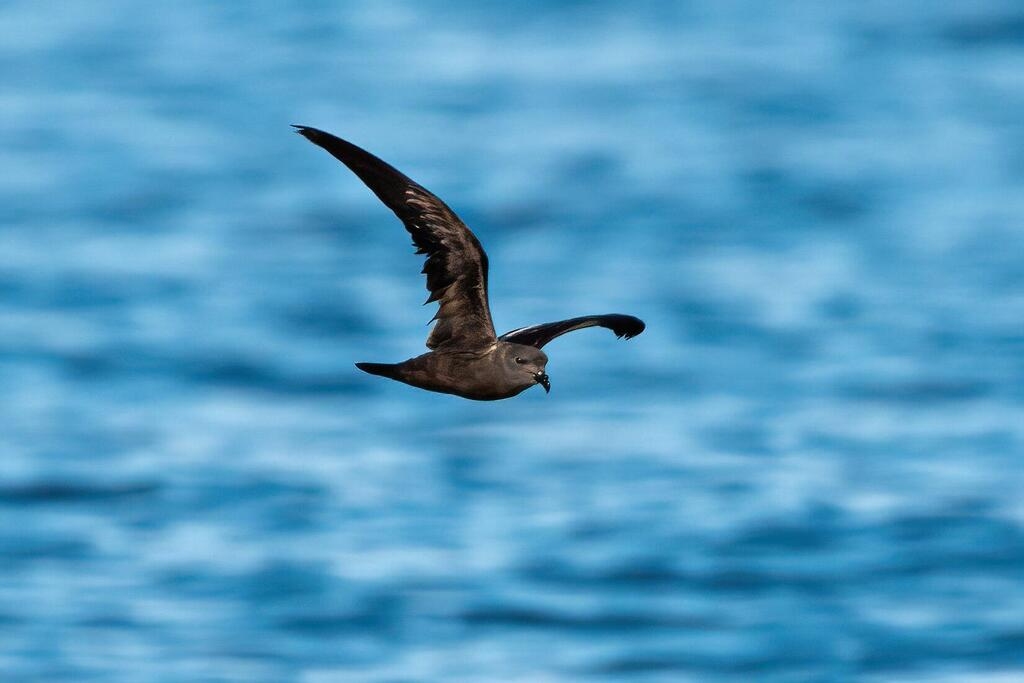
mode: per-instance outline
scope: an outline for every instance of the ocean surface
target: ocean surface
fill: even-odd
[[[1016,683],[1024,679],[1024,13],[1020,2],[418,2],[6,2],[0,5],[0,673],[4,682],[695,682]],[[626,312],[645,319],[648,331],[625,343],[604,330],[583,330],[549,344],[551,395],[535,388],[512,400],[479,404],[360,374],[354,361],[398,361],[422,352],[432,308],[403,227],[346,168],[290,131],[292,122],[320,127],[367,147],[440,195],[473,227],[491,256],[491,301],[498,330],[589,313]]]

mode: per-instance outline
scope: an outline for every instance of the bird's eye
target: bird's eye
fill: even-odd
[[[515,362],[518,364],[523,364],[526,362],[523,358],[519,357],[515,357]]]

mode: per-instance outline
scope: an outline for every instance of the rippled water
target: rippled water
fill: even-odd
[[[0,676],[5,681],[920,681],[1024,681],[1024,17],[1017,3],[612,3],[163,3],[96,1],[56,7],[27,1],[0,4]],[[590,329],[549,345],[553,389],[487,405],[431,394],[359,373],[353,361],[395,361],[420,353],[431,313],[405,231],[347,170],[288,130],[290,122],[320,126],[367,146],[445,198],[475,230],[491,254],[492,300],[498,330],[586,313],[620,311],[644,317],[649,331],[628,343]]]

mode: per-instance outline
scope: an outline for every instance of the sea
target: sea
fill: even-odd
[[[450,0],[174,2],[4,0],[0,8],[0,681],[7,683],[433,683],[1018,683],[1024,680],[1024,4],[1004,0],[864,2]],[[609,311],[640,316],[648,330],[628,342],[595,327],[548,344],[550,395],[536,387],[511,400],[473,403],[359,373],[355,361],[395,362],[423,353],[433,309],[403,225],[344,166],[291,131],[290,124],[317,126],[371,150],[444,199],[471,227],[490,254],[490,297],[497,330]]]

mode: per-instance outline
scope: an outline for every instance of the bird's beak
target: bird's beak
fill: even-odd
[[[541,384],[544,388],[546,393],[550,393],[550,383],[549,378],[545,372],[539,372],[534,375],[534,377],[537,383]]]

